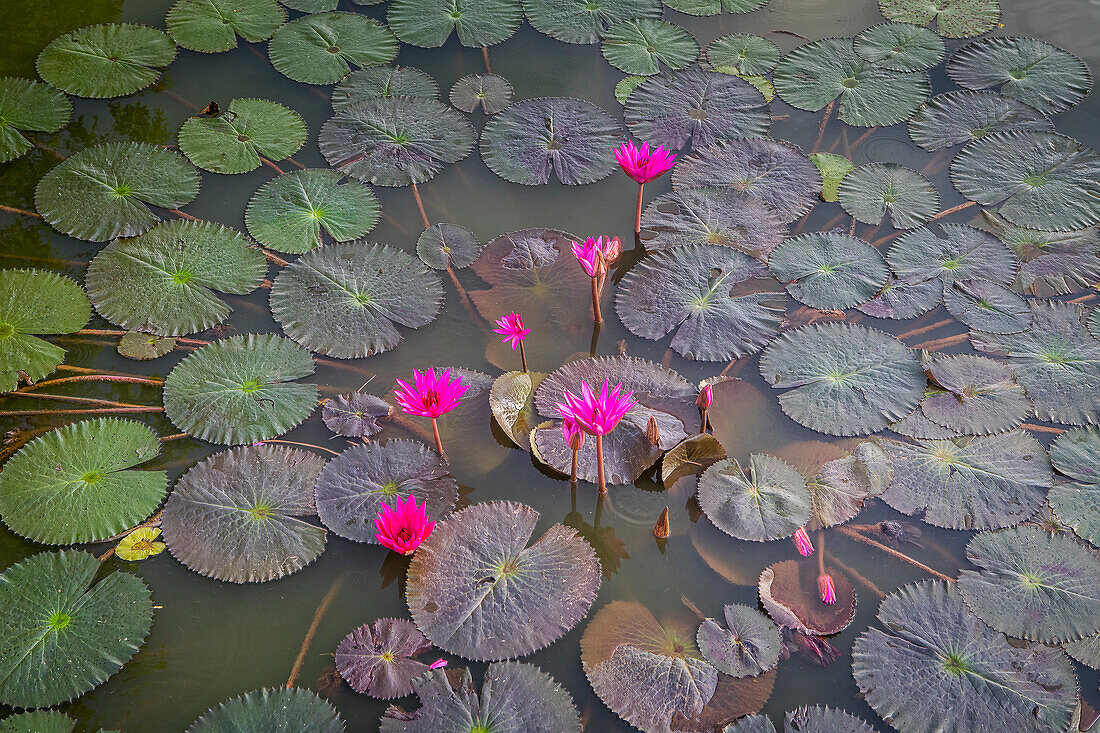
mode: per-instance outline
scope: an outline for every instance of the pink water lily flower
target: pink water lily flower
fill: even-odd
[[[818,576],[817,582],[819,593],[822,603],[830,605],[836,603],[836,597],[834,581],[828,574],[822,574]]]
[[[394,390],[395,399],[406,413],[427,417],[431,419],[437,449],[441,456],[444,454],[436,420],[440,416],[451,411],[460,405],[460,399],[469,389],[457,375],[453,381],[450,380],[450,368],[437,375],[432,367],[422,373],[414,369],[414,384],[410,385],[399,377],[396,381],[400,388]]]
[[[797,530],[792,537],[792,539],[800,555],[805,556],[813,555],[814,548],[810,538],[804,527]]]
[[[673,168],[677,155],[665,150],[663,145],[659,145],[651,151],[649,143],[645,141],[640,148],[631,141],[614,150],[614,154],[617,162],[625,173],[640,184],[645,184],[655,179]]]
[[[376,537],[378,542],[396,552],[410,556],[433,531],[436,522],[428,520],[426,512],[426,502],[418,507],[414,498],[411,494],[403,504],[399,498],[396,503],[396,508],[392,509],[384,501],[375,522],[377,530]]]
[[[577,259],[588,276],[594,278],[598,276],[603,265],[602,258],[602,252],[594,238],[589,237],[582,243],[572,241],[572,252]]]
[[[429,665],[429,669],[438,669],[447,666],[447,660],[441,658],[436,660],[436,661]]]
[[[567,390],[563,391],[565,403],[556,403],[557,412],[566,420],[571,420],[586,432],[595,436],[598,478],[597,483],[601,494],[606,492],[603,458],[602,437],[612,431],[627,412],[639,403],[633,398],[633,391],[623,394],[621,382],[611,389],[606,379],[599,394],[595,394],[587,382],[582,381],[581,395],[577,396]]]
[[[524,374],[528,371],[524,345],[524,340],[531,332],[531,328],[526,328],[521,317],[515,313],[511,313],[498,319],[494,325],[499,327],[492,330],[496,333],[503,335],[502,343],[511,342],[512,351],[516,351],[517,344],[520,350],[522,367]]]

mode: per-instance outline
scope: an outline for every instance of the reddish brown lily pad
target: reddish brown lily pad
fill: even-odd
[[[822,636],[838,633],[848,627],[854,619],[857,599],[852,585],[847,577],[834,568],[827,567],[826,571],[833,578],[837,601],[833,604],[826,604],[821,601],[817,585],[818,570],[816,562],[789,560],[773,564],[761,573],[758,583],[760,601],[777,624],[811,635]]]

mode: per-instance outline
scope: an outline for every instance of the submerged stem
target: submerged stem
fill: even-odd
[[[414,182],[411,186],[418,209],[425,229],[429,229],[431,225],[426,213],[421,196],[419,192],[417,184]]]
[[[483,45],[481,48],[483,61],[487,74],[493,74],[490,62],[488,50],[487,46]]]
[[[823,138],[824,133],[836,103],[835,99],[826,106],[823,118],[820,124],[817,137],[811,149],[811,154],[816,153]]]
[[[843,526],[837,526],[836,530],[851,538],[869,545],[886,553],[897,559],[912,565],[938,578],[948,582],[955,582],[955,579],[932,568],[888,546],[861,534],[853,529]]]
[[[160,406],[139,406],[137,407],[91,408],[60,410],[24,410],[0,411],[0,417],[56,416],[67,416],[89,414],[118,414],[164,412],[164,408]]]
[[[11,395],[18,395],[34,391],[46,386],[88,381],[100,381],[142,384],[153,386],[160,386],[164,383],[162,379],[132,375],[110,374],[82,374],[78,376],[56,378],[38,382],[24,387],[15,392],[9,393]]]
[[[305,660],[306,655],[322,619],[333,601],[344,581],[345,576],[341,575],[335,580],[317,608],[296,657],[286,684],[288,688],[294,687]]]

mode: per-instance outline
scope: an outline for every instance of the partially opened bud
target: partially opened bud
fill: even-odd
[[[713,402],[713,394],[711,385],[707,383],[700,391],[696,401],[697,406],[702,410],[706,410],[710,408]]]
[[[653,446],[658,446],[660,442],[659,426],[654,415],[650,415],[646,428],[646,436]]]
[[[563,438],[567,446],[573,451],[578,451],[582,449],[584,444],[584,433],[574,420],[565,419],[562,426],[563,434]]]

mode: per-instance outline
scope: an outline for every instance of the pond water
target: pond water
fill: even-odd
[[[60,708],[80,721],[78,730],[114,729],[134,733],[183,730],[209,708],[240,693],[286,683],[319,606],[331,592],[297,675],[297,684],[317,691],[335,706],[350,731],[374,731],[388,703],[355,692],[333,676],[333,653],[341,639],[359,625],[386,617],[409,618],[404,592],[406,562],[378,546],[347,541],[330,533],[322,556],[302,570],[273,582],[239,585],[212,580],[188,569],[167,552],[136,564],[110,558],[104,570],[137,573],[151,589],[156,611],[151,633],[139,652],[110,680]],[[797,557],[789,540],[761,543],[733,540],[701,516],[685,490],[662,491],[658,465],[632,485],[612,486],[601,508],[592,483],[571,484],[510,442],[485,410],[470,410],[439,421],[464,504],[504,499],[527,503],[541,514],[536,537],[554,522],[583,523],[603,562],[603,580],[591,613],[555,643],[525,657],[567,688],[589,732],[631,729],[594,694],[580,662],[580,638],[596,610],[613,600],[637,600],[659,614],[681,609],[686,598],[707,616],[720,618],[723,604],[758,605],[757,577],[770,564]],[[295,83],[272,69],[264,43],[244,43],[219,55],[182,50],[155,86],[130,96],[103,100],[73,98],[73,118],[63,131],[35,136],[39,146],[23,158],[0,165],[0,205],[34,211],[34,186],[62,158],[99,142],[128,140],[174,146],[179,126],[209,102],[254,97],[276,100],[301,114],[310,136],[293,160],[312,169],[329,167],[317,146],[318,130],[332,115],[330,87]],[[549,227],[580,235],[618,234],[630,248],[636,184],[618,172],[590,186],[520,186],[500,180],[475,152],[419,186],[428,219],[464,226],[483,243],[518,228]],[[874,621],[880,600],[871,585],[887,594],[928,574],[837,531],[827,532],[828,554],[867,579],[854,585],[859,600],[853,624],[829,640],[841,656],[825,668],[796,653],[780,663],[764,712],[776,721],[800,705],[829,705],[857,714],[877,730],[891,730],[861,696],[851,673],[853,643]],[[448,277],[442,277],[446,301],[434,322],[415,330],[404,328],[397,348],[361,360],[320,359],[313,377],[323,399],[360,389],[387,398],[396,378],[428,366],[459,366],[496,376],[519,365],[481,318],[473,318]],[[492,70],[512,83],[514,98],[573,97],[590,101],[621,120],[615,85],[624,75],[601,56],[599,45],[571,45],[547,38],[525,22],[514,36],[489,50]],[[883,20],[872,1],[773,0],[753,13],[694,17],[666,9],[665,18],[689,30],[701,45],[733,32],[765,34],[786,53],[811,39],[852,36]],[[8,40],[0,52],[0,76],[34,77],[37,53],[54,38],[83,25],[123,21],[161,27],[171,0],[62,0],[47,4],[10,0],[0,10]],[[594,337],[589,318],[529,336],[531,369],[550,373],[573,354],[627,355],[665,364],[694,385],[725,370],[728,362],[694,361],[668,350],[668,339],[642,340],[625,328],[605,295],[605,325]],[[1046,39],[1100,69],[1096,42],[1100,5],[1088,0],[1001,0],[1002,19],[994,34]],[[924,171],[939,192],[941,210],[966,202],[948,178],[950,157],[925,151],[911,141],[905,123],[865,132],[833,119],[822,133],[820,150],[850,151],[852,163],[891,162]],[[786,417],[752,356],[735,361],[727,374],[746,380],[754,392],[736,403],[732,457],[779,452],[793,443],[824,437]],[[83,283],[86,263],[104,246],[67,237],[38,219],[0,210],[0,267],[52,269]],[[963,551],[975,532],[938,529],[872,499],[855,521],[864,525],[892,519],[920,526],[919,545],[903,545],[904,553],[952,577],[969,565]],[[266,166],[238,176],[202,172],[201,194],[184,208],[188,215],[245,230],[245,204],[275,172]],[[138,362],[117,355],[114,336],[84,335],[50,337],[68,351],[64,364],[102,372],[112,370],[163,378],[191,351],[180,348],[154,361]],[[445,94],[460,77],[484,71],[481,49],[461,47],[453,35],[442,48],[424,49],[402,43],[397,63],[427,71]],[[384,217],[366,239],[414,253],[422,225],[411,189],[374,186]],[[268,290],[222,296],[233,309],[225,328],[193,337],[281,332],[268,307]],[[798,110],[777,98],[770,104],[771,136],[811,150],[824,114]],[[896,334],[944,322],[905,342],[909,347],[966,331],[940,306],[916,320],[892,321],[860,316],[861,323]],[[170,481],[224,447],[189,438],[166,442],[161,456],[145,467],[167,470]],[[136,384],[80,383],[59,392],[146,405],[160,405],[160,388]],[[1095,146],[1100,109],[1095,93],[1054,118],[1058,132]],[[342,451],[353,443],[325,428],[320,409],[282,438]],[[0,526],[0,569],[49,550]],[[847,224],[850,219],[836,203],[819,203],[802,226],[805,233]],[[64,425],[72,416],[4,417],[6,431]],[[1097,671],[1073,662],[1083,699],[1100,707]],[[64,409],[67,404],[5,397],[3,410]],[[659,547],[651,530],[665,505],[670,508],[671,537]],[[940,63],[929,71],[933,96],[955,88]],[[162,414],[138,416],[163,436],[179,432]],[[390,425],[379,437],[424,437],[428,421],[415,417],[418,435]],[[386,5],[363,7],[341,0],[340,7],[386,21]],[[671,190],[670,175],[646,185],[646,203]],[[466,291],[485,287],[468,268],[455,273]],[[856,235],[871,239],[892,232],[889,228],[858,225]],[[977,207],[946,220],[982,226]],[[1033,434],[1046,446],[1056,434],[1032,418]],[[946,353],[973,353],[966,342],[941,347]],[[97,314],[88,329],[117,329]],[[639,254],[627,251],[615,283]],[[479,131],[487,118],[479,111],[467,116]],[[948,54],[971,41],[946,38]],[[84,547],[100,555],[111,546],[101,543]],[[787,298],[791,319],[801,304]],[[452,667],[468,664],[446,654]],[[478,679],[486,665],[471,663]]]

